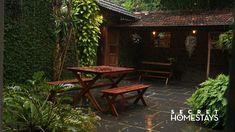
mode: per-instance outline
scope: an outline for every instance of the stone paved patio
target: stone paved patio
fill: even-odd
[[[98,113],[101,118],[100,124],[98,125],[97,132],[157,132],[200,132],[214,132],[215,130],[208,129],[194,122],[187,122],[171,121],[170,114],[171,110],[177,111],[181,110],[189,109],[189,107],[183,103],[189,98],[194,91],[197,84],[184,84],[181,82],[172,82],[166,87],[163,82],[153,80],[145,82],[151,84],[151,87],[147,91],[145,95],[145,99],[148,105],[149,106],[143,106],[140,101],[137,105],[132,104],[131,99],[128,104],[124,106],[117,104],[117,108],[119,113],[118,117],[111,115],[111,112],[105,113],[104,114]],[[105,103],[106,102],[99,97],[99,102]],[[132,83],[134,82],[127,81],[124,83]]]

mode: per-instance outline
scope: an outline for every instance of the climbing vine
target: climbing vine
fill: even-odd
[[[87,66],[94,65],[95,63],[96,51],[98,44],[99,37],[100,31],[99,27],[102,22],[102,18],[99,12],[99,8],[95,0],[53,0],[53,8],[55,19],[57,39],[56,40],[56,48],[54,54],[53,76],[53,80],[59,80],[62,73],[64,66],[65,61],[66,63],[66,56],[70,46],[75,47],[76,52],[77,66]]]
[[[98,43],[100,31],[100,26],[102,22],[102,16],[100,15],[99,8],[95,0],[73,0],[72,5],[73,15],[72,13],[72,18],[74,26],[75,36],[75,42],[76,46],[77,54],[78,65],[83,66],[87,66],[94,65],[95,63]]]

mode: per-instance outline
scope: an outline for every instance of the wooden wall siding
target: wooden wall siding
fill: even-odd
[[[99,44],[97,52],[97,65],[104,65],[105,63],[105,54],[106,50],[107,36],[107,28],[106,26],[102,26],[100,29],[101,33],[100,37]]]
[[[142,37],[142,33],[140,31],[126,30],[121,30],[119,44],[120,47],[118,48],[120,49],[119,56],[119,64],[120,66],[135,67],[137,68],[138,67],[138,63],[142,60],[141,57],[142,57],[141,50],[143,45],[143,41],[140,42],[140,44],[134,44],[131,39],[131,35],[134,33],[137,33],[141,35]]]
[[[177,61],[175,65],[175,70],[174,68],[176,74],[175,78],[187,82],[200,82],[206,80],[207,53],[207,44],[208,30],[197,30],[197,45],[195,50],[189,59],[188,54],[185,48],[185,40],[187,36],[191,33],[191,30],[166,30],[172,32],[171,40],[171,44],[170,48],[158,48],[154,47],[151,41],[151,30],[142,30],[135,31],[131,30],[122,30],[120,38],[120,54],[119,60],[121,65],[128,66],[134,66],[138,67],[138,63],[142,60],[163,61],[167,61],[168,58],[172,57],[176,58]],[[226,55],[220,50],[211,50],[211,70],[210,77],[214,77],[220,73],[225,72],[226,74],[226,70],[229,64],[226,62]],[[142,38],[142,45],[138,48],[134,48],[131,43],[132,43],[129,36],[134,32],[136,32],[140,34]]]
[[[104,56],[105,63],[103,64],[113,66],[118,66],[119,50],[119,39],[120,31],[116,29],[110,28],[108,28],[107,31],[106,41],[105,48],[105,58]]]

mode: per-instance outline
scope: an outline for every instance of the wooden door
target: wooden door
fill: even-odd
[[[119,52],[119,31],[114,29],[110,29],[108,30],[107,39],[106,52],[105,59],[106,57],[105,65],[116,66],[118,66]]]

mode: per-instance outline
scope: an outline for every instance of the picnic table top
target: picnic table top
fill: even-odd
[[[66,69],[76,72],[92,73],[99,74],[105,74],[120,73],[125,73],[132,72],[136,69],[132,68],[123,67],[109,66],[93,66],[89,67],[69,67]]]

